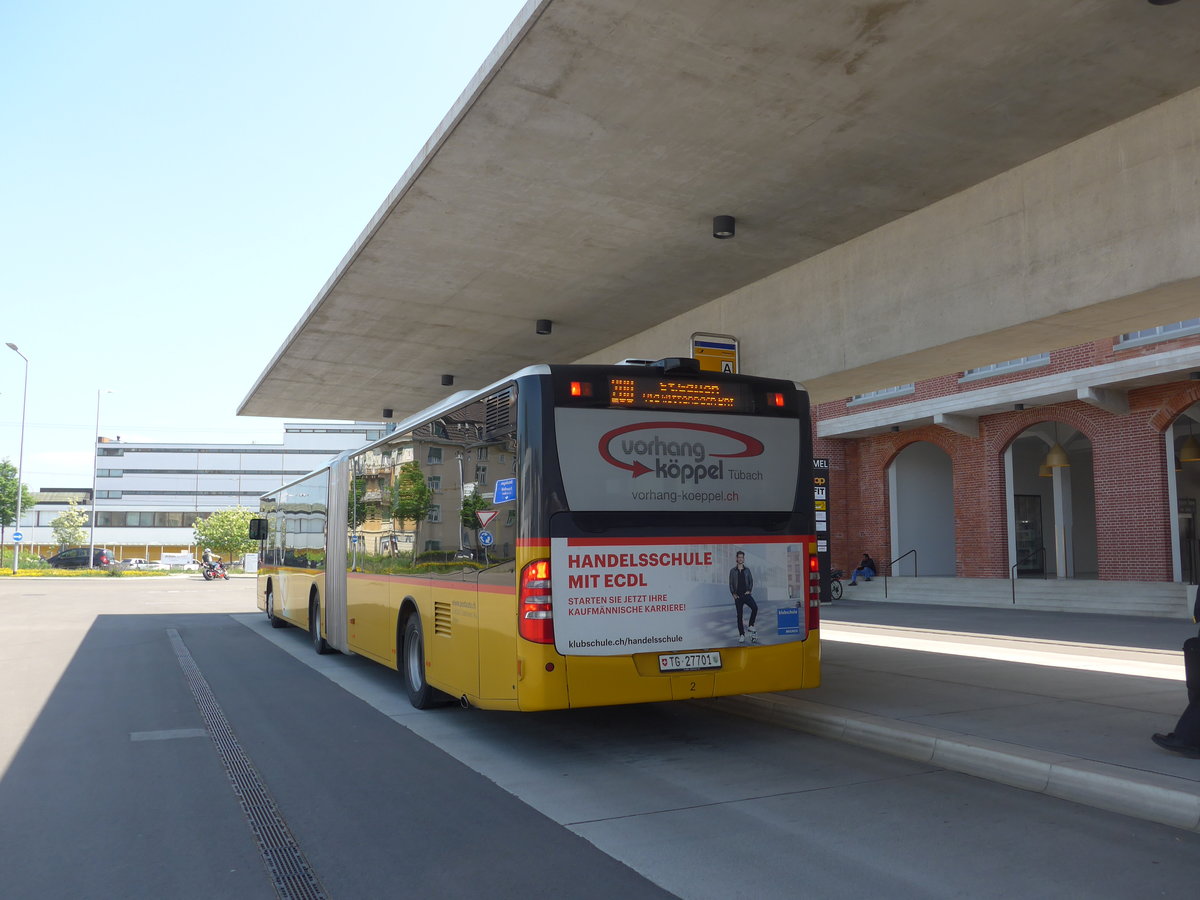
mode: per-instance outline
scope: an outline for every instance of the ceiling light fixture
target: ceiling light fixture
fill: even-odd
[[[441,377],[441,384],[444,386],[452,386],[454,383],[454,375],[450,374],[443,374]]]
[[[1188,436],[1179,449],[1178,457],[1181,462],[1193,462],[1200,461],[1200,444],[1197,440],[1192,432],[1192,423],[1189,417],[1188,426]]]
[[[541,335],[549,335],[552,331],[552,321],[548,319],[538,319],[535,326],[536,334]]]
[[[1069,458],[1065,450],[1058,441],[1057,432],[1057,423],[1054,423],[1054,442],[1042,464],[1043,465],[1050,468],[1070,467],[1070,463]]]
[[[735,217],[728,215],[721,215],[713,217],[712,233],[713,237],[719,239],[729,239],[735,237]]]
[[[393,417],[393,408],[382,408],[382,417],[385,419],[389,419]]]

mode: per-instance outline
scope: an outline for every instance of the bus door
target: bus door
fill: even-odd
[[[464,680],[472,679],[472,692],[483,699],[500,700],[516,698],[516,581],[515,564],[517,525],[515,410],[516,385],[510,385],[447,416],[443,423],[446,437],[462,441],[451,449],[457,463],[459,491],[453,494],[442,480],[443,494],[451,497],[442,507],[441,518],[454,520],[459,548],[454,557],[458,576],[467,592],[458,597],[453,622],[455,630],[455,664]]]
[[[349,649],[393,666],[397,665],[397,611],[406,596],[428,593],[428,589],[414,584],[411,562],[413,535],[396,516],[395,487],[401,466],[410,459],[412,451],[407,443],[389,444],[371,448],[350,458],[344,472],[339,472],[339,495],[347,499],[337,512],[344,515],[343,567],[346,573],[344,617]],[[339,600],[331,597],[331,611]]]

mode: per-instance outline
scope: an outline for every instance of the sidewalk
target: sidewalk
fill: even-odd
[[[1170,731],[1187,702],[1180,645],[1197,630],[1190,622],[1135,617],[886,603],[847,599],[822,607],[822,687],[814,690],[718,699],[710,703],[724,710],[1068,800],[1190,830],[1200,831],[1200,761],[1164,751],[1150,742],[1151,733]]]

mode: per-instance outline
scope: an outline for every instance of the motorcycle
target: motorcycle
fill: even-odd
[[[223,579],[228,580],[228,574],[221,562],[214,562],[210,563],[203,563],[202,573],[204,580],[209,581],[216,579]]]

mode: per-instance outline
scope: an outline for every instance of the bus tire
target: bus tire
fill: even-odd
[[[425,666],[423,640],[419,617],[415,614],[409,616],[405,621],[403,632],[401,667],[405,688],[412,706],[418,709],[426,709],[434,705],[434,691],[424,677]]]
[[[309,612],[309,622],[310,638],[315,651],[319,655],[324,655],[330,652],[331,648],[327,641],[321,634],[321,623],[319,597],[315,591],[310,599]]]
[[[266,613],[268,620],[273,628],[282,628],[286,627],[286,622],[275,615],[274,598],[274,594],[273,585],[268,584],[266,595]]]

